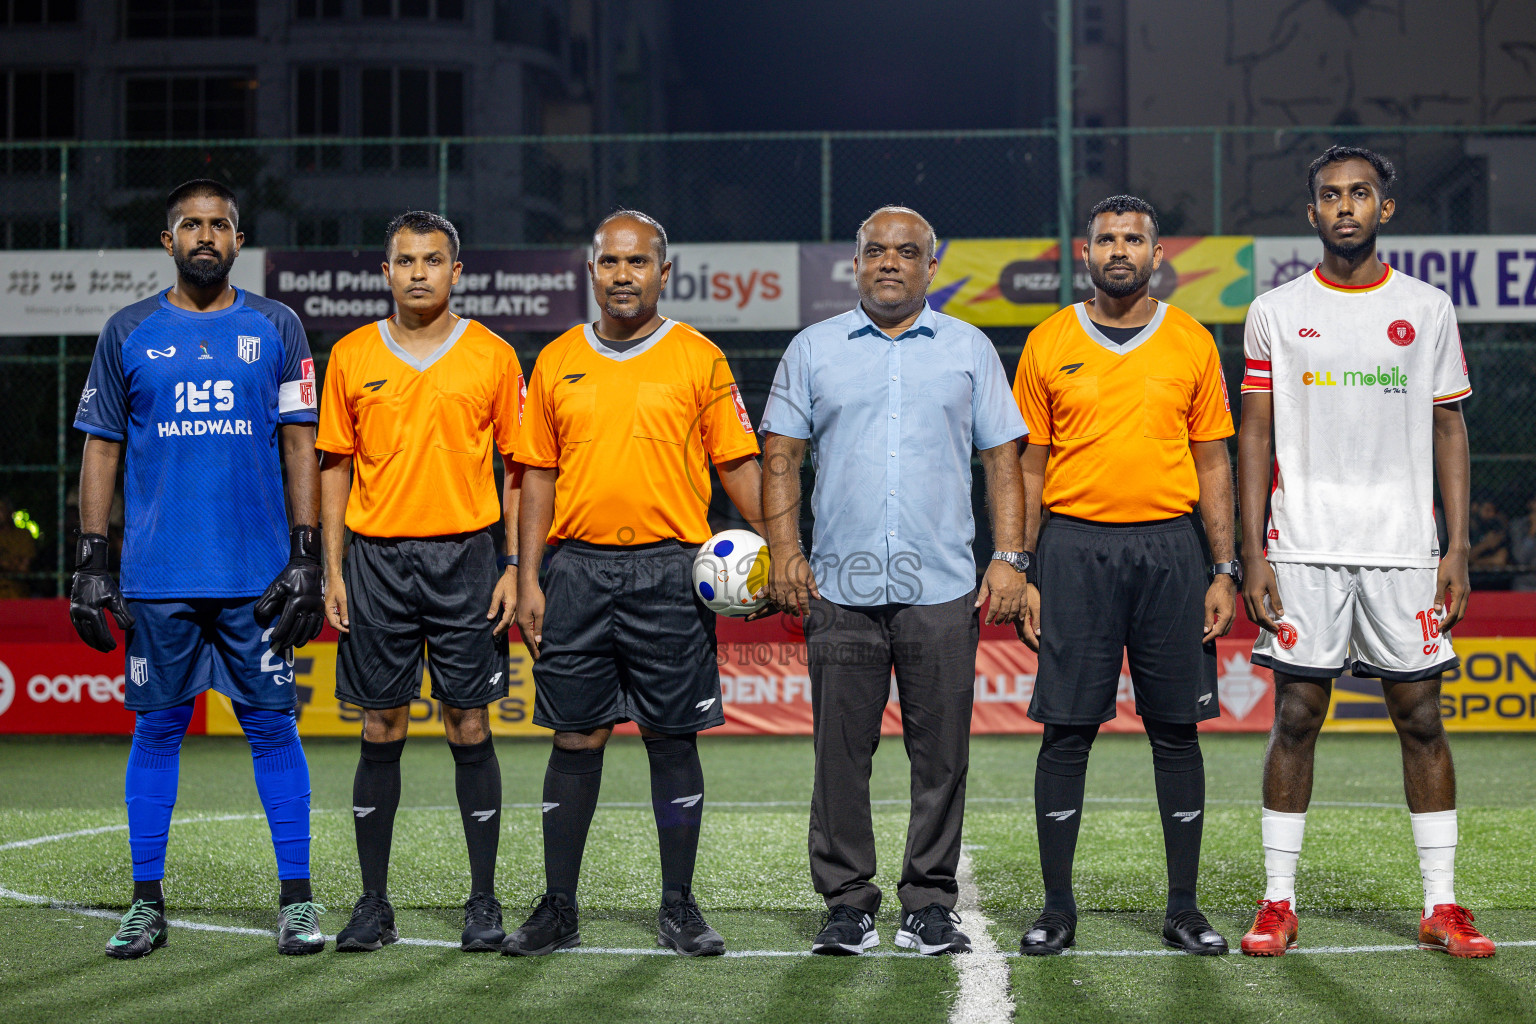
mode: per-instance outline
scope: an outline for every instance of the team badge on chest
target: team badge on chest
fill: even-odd
[[[260,357],[260,348],[261,340],[259,336],[239,335],[238,340],[238,354],[240,359],[248,364],[255,363]]]
[[[1401,319],[1392,322],[1387,329],[1389,339],[1395,346],[1406,347],[1414,341],[1416,333],[1412,324],[1405,320]]]

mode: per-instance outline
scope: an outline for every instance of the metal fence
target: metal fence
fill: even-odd
[[[1131,191],[1158,206],[1164,234],[1305,235],[1305,166],[1323,147],[1344,141],[1388,154],[1401,171],[1394,231],[1407,235],[1529,232],[1536,125],[1510,126],[1381,126],[1096,128],[966,131],[208,140],[193,143],[106,141],[0,145],[0,249],[152,247],[163,227],[163,197],[177,182],[206,175],[229,182],[241,197],[241,225],[249,244],[288,248],[382,249],[384,224],[403,208],[433,208],[455,220],[468,247],[584,245],[597,218],[620,205],[645,209],[678,241],[851,241],[856,225],[879,204],[898,203],[924,211],[943,237],[1041,237],[1081,231],[1088,207],[1103,195]],[[67,428],[96,340],[88,337],[0,338],[0,511],[30,536],[0,530],[0,593],[63,593],[81,436]],[[1503,514],[1524,514],[1536,484],[1536,332],[1529,324],[1464,325],[1463,337],[1477,392],[1467,408],[1474,455],[1474,498],[1493,501]],[[755,419],[789,332],[721,333]],[[1214,328],[1232,385],[1241,367],[1240,329]],[[1027,330],[990,329],[1011,374]],[[548,336],[509,337],[528,364]],[[310,339],[321,367],[335,336],[316,332]],[[1482,582],[1507,583],[1514,571],[1489,569]],[[1511,187],[1506,167],[1522,174]]]

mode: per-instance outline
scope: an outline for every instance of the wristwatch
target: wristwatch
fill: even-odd
[[[1213,577],[1219,575],[1228,575],[1232,578],[1234,585],[1241,587],[1243,580],[1242,566],[1239,559],[1235,558],[1231,561],[1216,563],[1212,566],[1211,573]]]
[[[509,567],[516,567],[520,564],[518,555],[505,555],[498,557],[497,561],[499,570],[504,571]]]

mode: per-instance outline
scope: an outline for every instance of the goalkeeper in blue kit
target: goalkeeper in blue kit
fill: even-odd
[[[124,780],[134,887],[131,905],[106,947],[107,956],[133,960],[166,944],[168,926],[162,883],[170,822],[177,792],[180,748],[198,694],[210,689],[229,697],[252,750],[256,786],[270,827],[280,883],[278,950],[286,954],[318,953],[325,946],[309,881],[310,780],[297,729],[292,649],[317,637],[323,621],[314,366],[299,319],[288,307],[232,286],[227,277],[242,244],[235,195],[219,182],[203,179],[185,183],[169,194],[162,243],[177,267],[175,285],[116,312],[100,335],[74,425],[88,435],[82,456],[79,535],[71,591],[71,620],[82,641],[103,652],[117,647],[104,617],[108,611],[126,632],[125,704],[137,717]],[[125,520],[120,587],[108,573],[106,529],[120,461],[124,462]]]

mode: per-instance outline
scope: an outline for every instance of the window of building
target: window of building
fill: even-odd
[[[214,137],[235,138],[253,135],[254,74],[243,75],[130,77],[125,84],[125,136],[132,139],[163,138],[193,139]]]
[[[372,137],[420,137],[438,135],[462,135],[465,129],[464,112],[464,75],[462,71],[409,68],[367,68],[360,73],[361,104],[359,126],[361,134]],[[362,148],[362,162],[365,167],[436,167],[436,157],[430,145],[372,146]],[[454,146],[450,151],[450,167],[462,166],[462,149]]]
[[[338,18],[342,16],[342,0],[296,0],[294,8],[295,19]]]
[[[361,11],[363,17],[371,18],[426,19],[430,20],[463,21],[465,14],[465,0],[362,0]]]
[[[341,134],[341,70],[336,68],[298,68],[295,74],[295,91],[294,131],[298,136],[335,136]],[[344,152],[342,146],[307,146],[297,153],[297,170],[335,169],[342,166]]]
[[[78,0],[0,0],[0,24],[19,25],[34,25],[75,23],[78,19]]]
[[[76,134],[76,78],[72,72],[44,71],[0,72],[0,140],[19,142],[72,139]],[[0,153],[0,172],[25,174],[34,173],[52,173],[58,171],[58,153],[56,149],[24,149]]]
[[[129,38],[178,38],[255,36],[257,20],[257,0],[124,0],[124,33]]]

